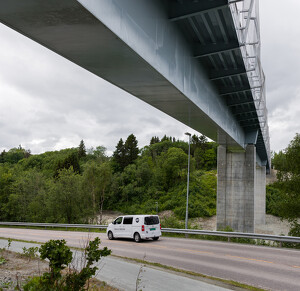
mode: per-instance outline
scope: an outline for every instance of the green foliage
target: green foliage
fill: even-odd
[[[185,223],[179,220],[174,216],[167,216],[169,217],[162,218],[161,221],[162,228],[170,228],[181,229],[185,229]]]
[[[274,183],[272,187],[278,190],[276,194],[272,193],[272,197],[276,200],[277,204],[275,208],[271,200],[270,207],[274,208],[275,213],[285,218],[292,219],[299,217],[300,209],[300,135],[296,134],[295,138],[291,141],[289,145],[284,152],[275,153],[273,160],[273,164],[277,171],[277,176],[278,182]]]
[[[122,139],[122,137],[119,141],[113,154],[113,168],[115,172],[122,171],[129,165],[133,163],[138,157],[139,150],[137,145],[138,143],[135,136],[132,134],[127,137],[125,144]]]
[[[66,290],[83,290],[84,287],[86,283],[91,277],[95,275],[95,274],[99,267],[93,266],[95,262],[98,262],[101,258],[102,257],[107,256],[111,254],[111,250],[108,250],[106,246],[102,249],[99,249],[100,241],[101,240],[97,237],[94,241],[90,241],[88,245],[85,249],[84,255],[85,257],[86,263],[85,268],[84,266],[80,272],[73,271],[75,272],[69,273],[66,277],[66,286],[69,288]]]
[[[0,265],[2,265],[6,263],[7,261],[4,257],[0,256]]]
[[[274,185],[267,185],[266,190],[266,212],[267,214],[271,214],[276,216],[280,216],[280,209],[279,209],[281,206],[283,195],[280,189],[276,187],[276,184],[272,184]]]
[[[35,277],[28,281],[24,288],[25,291],[52,290],[62,291],[63,290],[70,290],[77,291],[84,290],[85,285],[88,284],[89,279],[94,276],[99,267],[94,266],[94,263],[99,261],[102,257],[110,255],[112,252],[105,247],[103,249],[99,249],[100,242],[100,238],[96,238],[92,241],[90,241],[84,251],[85,266],[80,271],[74,270],[64,275],[62,274],[62,270],[66,268],[72,261],[72,253],[70,249],[66,244],[66,240],[50,240],[39,248],[42,259],[48,259],[49,261],[50,273],[46,272],[40,277]]]
[[[49,208],[49,218],[54,221],[58,222],[73,223],[83,221],[88,214],[89,207],[86,208],[89,202],[84,196],[82,176],[75,172],[74,172],[72,166],[68,169],[62,169],[59,173],[57,178],[55,182],[50,183],[49,187],[49,191],[50,195],[48,202]]]
[[[288,234],[289,236],[300,237],[300,225],[296,219],[295,219],[291,221],[290,230]],[[282,245],[283,247],[290,248],[294,248],[299,249],[300,247],[299,243],[291,243],[283,242]]]
[[[7,153],[4,149],[0,155],[0,163],[3,163],[16,164],[21,160],[27,158],[31,156],[30,150],[26,150],[21,147],[21,144],[18,148],[14,148],[10,149]]]
[[[50,240],[41,246],[39,250],[41,259],[48,259],[49,261],[50,273],[44,273],[43,278],[53,284],[61,277],[61,271],[67,267],[72,260],[72,253],[70,249],[66,244],[66,240]]]
[[[38,247],[30,247],[28,248],[24,247],[22,248],[23,252],[23,255],[29,258],[30,259],[32,259],[38,257],[37,251],[38,253]]]
[[[149,145],[144,147],[139,154],[138,143],[133,134],[128,136],[124,143],[121,138],[111,159],[106,156],[104,147],[100,146],[86,150],[82,140],[79,147],[44,153],[39,155],[32,155],[21,159],[17,158],[13,163],[0,163],[0,220],[7,221],[52,222],[69,223],[84,223],[93,221],[97,215],[106,209],[120,211],[126,213],[156,213],[156,204],[160,210],[173,210],[178,218],[184,218],[185,212],[188,148],[188,142],[165,136],[161,140],[157,137],[153,137]],[[204,136],[193,136],[191,144],[190,193],[189,213],[190,217],[214,215],[216,202],[216,178],[215,165],[216,143],[208,142]],[[21,149],[12,149],[12,153],[25,152]]]
[[[10,238],[8,238],[8,243],[7,248],[9,251],[10,246],[11,248],[12,239]]]
[[[109,160],[106,154],[106,148],[103,146],[98,146],[95,148],[91,147],[93,148],[88,149],[87,159],[89,160],[93,160],[97,162],[97,163],[101,163]]]
[[[78,158],[80,159],[84,157],[86,157],[86,150],[85,145],[83,140],[81,140],[78,148]]]
[[[79,159],[79,154],[76,152],[74,152],[69,155],[63,160],[59,160],[56,166],[55,174],[54,177],[56,177],[58,176],[60,171],[65,169],[69,169],[72,168],[74,172],[80,173],[81,172],[80,168]]]

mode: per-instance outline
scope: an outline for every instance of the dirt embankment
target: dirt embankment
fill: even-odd
[[[23,290],[23,285],[32,277],[41,276],[45,272],[49,272],[49,263],[38,258],[29,258],[23,255],[18,253],[12,252],[6,249],[0,249],[0,291],[4,291]],[[88,290],[98,291],[117,291],[119,290],[108,285],[104,282],[98,280],[93,277],[90,281]]]
[[[48,271],[48,263],[44,261],[37,259],[30,259],[25,257],[20,254],[6,250],[0,250],[0,258],[2,258],[0,266],[0,290],[22,290],[22,287],[29,278],[35,276],[40,276],[44,272]]]

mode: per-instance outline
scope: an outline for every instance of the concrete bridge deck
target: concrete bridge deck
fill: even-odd
[[[218,184],[218,193],[219,205],[225,206],[224,215],[231,216],[220,225],[227,224],[244,229],[245,223],[232,223],[241,217],[234,217],[240,208],[250,209],[252,220],[254,216],[256,189],[263,189],[258,181],[261,173],[256,171],[256,164],[264,168],[262,176],[270,167],[270,154],[264,84],[264,76],[260,63],[260,44],[258,10],[258,2],[254,0],[210,0],[206,1],[180,0],[98,0],[0,0],[0,21],[10,27],[102,78],[112,83],[212,139],[226,148],[219,153],[219,173],[225,174],[223,182]],[[246,161],[251,163],[250,172],[246,167]],[[254,146],[255,150],[249,150],[249,145]],[[232,200],[233,195],[239,197]]]

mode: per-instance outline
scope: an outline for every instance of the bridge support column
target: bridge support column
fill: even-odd
[[[217,229],[223,229],[229,225],[233,230],[241,232],[255,232],[255,225],[265,224],[265,196],[266,174],[266,168],[258,166],[256,162],[256,149],[254,145],[248,145],[245,152],[228,152],[225,146],[220,145],[218,148],[218,176],[217,199]]]

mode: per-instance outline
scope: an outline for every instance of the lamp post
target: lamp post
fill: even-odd
[[[189,144],[188,151],[188,167],[187,184],[187,191],[186,206],[186,210],[185,225],[185,229],[189,228],[188,227],[188,207],[189,191],[189,178],[190,172],[189,174],[190,170],[190,142],[191,134],[187,132],[186,131],[185,135],[188,135],[189,139],[188,146]]]

